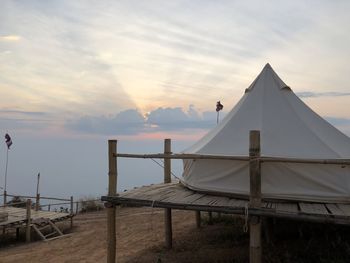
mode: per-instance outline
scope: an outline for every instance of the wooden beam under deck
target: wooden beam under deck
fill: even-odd
[[[300,202],[282,202],[269,200],[268,202],[262,202],[261,208],[248,208],[248,200],[206,194],[196,192],[185,187],[181,184],[177,182],[172,183],[151,185],[138,188],[121,193],[117,196],[102,196],[101,200],[116,205],[134,205],[185,210],[217,212],[232,214],[244,215],[246,208],[249,212],[249,215],[253,215],[270,217],[283,218],[292,220],[316,222],[317,223],[326,223],[350,225],[350,204],[343,204],[331,203],[331,204]]]

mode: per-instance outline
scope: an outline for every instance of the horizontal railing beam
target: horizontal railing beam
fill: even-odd
[[[231,156],[217,155],[195,154],[161,154],[163,153],[155,154],[132,154],[118,153],[113,155],[116,157],[132,158],[149,159],[195,159],[193,160],[200,159],[207,159],[226,160],[249,161],[249,156]],[[350,165],[350,159],[319,159],[301,158],[267,157],[259,157],[261,162],[274,162],[297,163],[330,164],[341,165]]]
[[[262,162],[280,162],[295,163],[299,163],[312,164],[310,163],[317,164],[327,164],[346,165],[350,165],[350,159],[317,159],[297,158],[291,158],[273,157],[261,157],[260,160]]]
[[[70,201],[70,199],[59,198],[49,197],[40,196],[40,199],[54,200],[61,201]],[[14,194],[7,194],[7,196],[12,197],[27,198],[34,199],[37,197],[33,196],[18,195]]]
[[[135,158],[148,159],[210,159],[227,160],[249,161],[249,158],[244,156],[231,156],[215,155],[211,155],[191,154],[130,154],[118,153],[113,155],[115,156],[113,157]]]

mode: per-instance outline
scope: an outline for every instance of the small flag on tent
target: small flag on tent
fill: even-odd
[[[10,149],[10,147],[12,144],[12,140],[8,133],[6,133],[5,136],[5,141],[7,145],[8,149]]]
[[[216,111],[218,112],[222,110],[224,106],[222,105],[220,101],[218,101],[216,105]]]

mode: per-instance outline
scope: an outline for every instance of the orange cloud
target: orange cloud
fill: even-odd
[[[21,40],[21,36],[15,35],[5,35],[7,36],[2,36],[1,35],[0,40],[5,41],[12,42],[16,42]]]
[[[195,141],[199,139],[205,135],[208,131],[206,130],[197,130],[190,134],[177,132],[159,132],[145,133],[141,133],[136,135],[132,135],[128,136],[129,135],[122,135],[117,137],[121,139],[125,139],[140,140],[140,141],[147,140],[162,140],[166,138],[169,138],[174,140],[185,141]]]

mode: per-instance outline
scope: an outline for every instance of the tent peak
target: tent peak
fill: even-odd
[[[272,88],[274,87],[280,89],[278,90],[288,89],[286,90],[291,90],[289,86],[285,84],[273,69],[269,63],[267,63],[261,72],[253,82],[246,90],[245,93],[249,92],[252,90],[256,87],[261,88]]]

